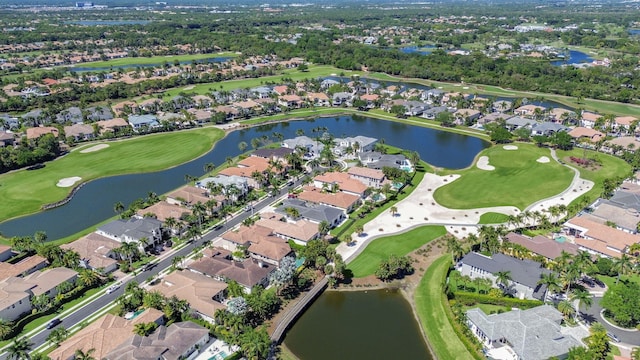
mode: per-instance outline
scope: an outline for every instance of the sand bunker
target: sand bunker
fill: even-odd
[[[81,177],[68,177],[70,178],[66,178],[60,179],[56,185],[59,187],[70,187],[74,185],[74,184],[82,179]]]
[[[495,167],[491,165],[489,165],[489,158],[486,156],[481,156],[478,160],[476,165],[479,169],[484,170],[490,171],[495,170]]]
[[[508,150],[517,150],[518,148],[517,146],[513,145],[505,145],[504,144],[503,149]]]
[[[185,90],[185,91],[194,89],[196,87],[193,85],[189,86],[186,87],[182,89]]]
[[[99,144],[86,149],[81,150],[80,153],[88,153],[98,151],[108,147],[110,146],[107,144]]]
[[[547,156],[543,156],[539,158],[536,161],[540,163],[549,163],[550,161],[550,160]]]

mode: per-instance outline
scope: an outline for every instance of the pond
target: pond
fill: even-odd
[[[432,359],[410,305],[398,291],[377,290],[373,291],[352,291],[346,292],[328,291],[322,294],[301,316],[285,336],[284,343],[297,357],[303,360],[348,359],[352,360],[387,359]]]
[[[570,50],[568,58],[561,60],[553,61],[550,63],[554,66],[568,65],[584,63],[589,63],[595,60],[587,54],[583,52],[575,50]]]
[[[434,45],[425,45],[420,47],[416,46],[411,46],[403,47],[399,49],[401,52],[409,54],[413,53],[417,53],[423,55],[427,55],[431,54],[431,53],[435,47]]]
[[[69,67],[68,70],[73,72],[102,71],[111,71],[117,69],[144,68],[151,68],[163,66],[165,62],[160,63],[142,64],[134,64],[116,65],[101,67],[93,67],[77,66]],[[228,61],[233,57],[210,57],[212,58],[207,58],[195,60],[183,61],[178,62],[182,65],[189,65],[193,63],[220,63]],[[173,65],[173,60],[170,56],[166,58],[166,63]]]
[[[50,239],[58,239],[71,235],[114,216],[113,205],[119,201],[127,205],[136,199],[145,197],[151,191],[161,195],[185,184],[185,174],[196,176],[204,175],[204,164],[211,162],[220,166],[228,156],[237,156],[240,152],[238,144],[243,141],[250,145],[252,139],[265,136],[271,137],[274,132],[280,133],[286,138],[294,138],[298,129],[303,130],[307,136],[314,137],[313,129],[322,126],[327,127],[329,132],[337,137],[362,135],[385,140],[387,144],[413,151],[417,151],[423,160],[438,167],[458,169],[471,165],[476,155],[491,144],[478,138],[432,129],[366,117],[352,116],[343,116],[277,123],[234,131],[218,142],[210,152],[199,158],[175,167],[160,172],[114,176],[95,180],[88,183],[80,189],[69,203],[57,208],[0,223],[0,232],[5,236],[30,235],[39,230],[45,231]]]

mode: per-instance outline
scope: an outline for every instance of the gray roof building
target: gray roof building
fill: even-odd
[[[156,127],[160,125],[156,116],[154,115],[129,115],[128,120],[129,124],[135,129],[137,129],[143,126]]]
[[[510,273],[511,281],[514,285],[515,290],[520,297],[527,298],[541,299],[545,295],[546,286],[538,284],[542,274],[547,274],[552,272],[542,267],[540,263],[530,260],[522,260],[499,253],[494,254],[490,257],[474,252],[470,252],[459,261],[459,266],[463,275],[470,275],[472,278],[479,277],[489,278],[495,281],[495,274],[502,271],[507,271]]]
[[[466,313],[468,324],[472,331],[489,350],[489,355],[492,349],[497,349],[508,346],[516,353],[521,360],[544,360],[554,357],[564,358],[571,347],[581,347],[582,343],[567,332],[564,332],[560,324],[563,318],[562,314],[550,305],[544,305],[526,310],[514,310],[499,314],[486,315],[480,308],[469,309]]]
[[[338,225],[345,217],[344,211],[336,208],[320,204],[313,204],[297,199],[285,199],[282,205],[278,207],[275,211],[280,214],[287,215],[286,208],[295,208],[299,213],[301,218],[317,223],[324,221],[327,221],[332,227]]]
[[[162,325],[156,329],[153,333],[145,337],[135,334],[106,355],[104,359],[111,360],[155,360],[159,359],[168,360],[175,360],[193,358],[199,353],[199,349],[209,340],[209,330],[192,322],[179,322],[171,324],[168,328]]]
[[[132,218],[127,220],[119,219],[113,221],[99,227],[96,232],[99,234],[120,242],[137,242],[141,239],[146,238],[153,243],[161,239],[162,233],[162,222],[153,218]]]
[[[531,130],[534,135],[551,135],[557,132],[564,131],[569,131],[569,128],[561,124],[549,122],[543,122],[541,123],[534,123]]]
[[[83,117],[81,109],[78,107],[71,107],[61,111],[61,112],[56,115],[56,122],[60,124],[70,122],[76,124],[83,122]]]
[[[310,138],[306,136],[299,136],[292,139],[285,139],[281,145],[286,148],[294,149],[298,147],[305,149],[305,157],[313,157],[318,156],[324,147],[324,144],[316,140]]]
[[[506,121],[506,125],[512,128],[518,128],[522,127],[529,126],[536,123],[536,121],[531,119],[524,118],[519,116],[515,116],[508,118]]]
[[[375,152],[368,152],[362,154],[359,158],[368,168],[380,170],[386,167],[401,168],[412,167],[412,165],[408,159],[404,155],[398,154],[394,155],[388,154],[383,154]]]
[[[0,126],[0,130],[7,130],[14,129],[19,127],[19,122],[17,117],[14,117],[8,114],[0,114],[0,120],[3,120],[7,127],[6,129],[2,126]]]
[[[609,221],[616,224],[616,227],[624,231],[632,233],[636,233],[638,224],[640,221],[640,213],[635,208],[624,208],[606,200],[600,200],[594,211],[590,214],[585,214],[584,216],[589,215],[589,218],[594,221],[605,224]]]
[[[614,193],[614,195],[608,200],[613,204],[623,208],[632,208],[640,212],[640,194],[628,191],[623,190],[619,190]]]
[[[96,121],[109,120],[113,119],[113,115],[110,108],[106,106],[98,106],[94,107],[86,108],[87,116],[87,120],[92,121]]]

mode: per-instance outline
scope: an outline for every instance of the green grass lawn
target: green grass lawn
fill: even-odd
[[[447,254],[439,258],[428,268],[417,289],[415,295],[415,304],[420,323],[425,332],[432,350],[435,354],[435,358],[440,359],[473,360],[475,358],[467,349],[454,330],[445,313],[446,300],[443,293],[442,282],[451,262],[451,256]]]
[[[392,254],[400,256],[403,256],[417,249],[428,242],[446,234],[446,229],[442,226],[422,226],[401,234],[383,237],[373,240],[358,257],[347,266],[352,270],[354,277],[362,277],[372,275],[378,267],[380,263]]]
[[[517,143],[518,150],[505,150],[502,145],[492,147],[481,152],[481,156],[488,156],[490,165],[495,166],[493,171],[482,170],[474,166],[458,172],[461,178],[436,190],[434,197],[437,202],[446,207],[457,209],[464,209],[497,206],[515,206],[522,210],[527,206],[538,200],[558,194],[569,186],[573,177],[573,172],[554,161],[547,163],[540,163],[535,161],[542,156],[550,157],[549,149],[539,148],[534,145]]]
[[[76,150],[63,157],[47,163],[45,168],[33,171],[22,170],[0,176],[0,196],[3,200],[0,209],[0,221],[38,211],[43,204],[50,203],[63,199],[72,188],[57,188],[56,183],[63,178],[78,176],[86,181],[102,177],[130,173],[140,173],[160,170],[189,161],[209,151],[215,142],[224,136],[224,131],[214,128],[205,128],[197,130],[156,134],[120,141],[108,142],[109,147],[96,152],[82,153]]]
[[[177,60],[178,62],[190,61],[221,57],[233,57],[238,56],[234,53],[230,52],[221,52],[223,53],[199,54],[193,54],[169,56],[136,57],[128,57],[104,61],[90,62],[78,64],[73,66],[82,68],[87,67],[107,67],[114,66],[137,65],[159,64],[162,65],[165,61],[171,65]]]
[[[463,307],[465,312],[470,309],[479,308],[487,314],[497,313],[501,310],[502,312],[506,312],[511,311],[511,308],[504,306],[489,304],[475,304],[477,305]]]
[[[481,224],[497,224],[504,223],[508,222],[508,215],[507,215],[500,213],[492,212],[488,212],[481,215],[478,223]]]
[[[568,158],[572,156],[582,158],[585,154],[583,149],[576,148],[570,151],[557,151],[557,155],[559,159],[563,159],[566,163],[574,167],[579,170],[582,178],[593,181],[595,184],[593,189],[588,192],[588,196],[594,199],[602,194],[603,188],[603,183],[605,179],[623,176],[627,176],[631,174],[631,166],[623,160],[619,158],[610,155],[587,150],[586,155],[587,159],[596,157],[602,165],[594,170],[580,167],[570,161]]]

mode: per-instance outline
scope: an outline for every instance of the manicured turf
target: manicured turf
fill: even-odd
[[[503,214],[501,213],[489,212],[481,215],[478,223],[481,224],[495,224],[506,223],[508,220],[508,215]]]
[[[235,57],[236,55],[230,52],[225,52],[223,53],[201,54],[186,55],[166,56],[140,57],[129,57],[103,61],[82,63],[74,66],[79,68],[92,67],[108,67],[112,66],[135,65],[158,64],[162,65],[165,61],[172,66],[176,60],[181,62],[214,58],[223,57]]]
[[[457,209],[465,209],[496,206],[515,206],[522,210],[535,201],[555,195],[566,189],[571,183],[573,176],[573,172],[554,161],[547,163],[540,163],[535,161],[542,156],[550,157],[549,149],[539,148],[534,145],[518,143],[518,150],[505,150],[502,145],[492,147],[484,151],[480,155],[489,157],[489,164],[496,168],[492,171],[482,170],[474,166],[458,172],[462,176],[450,184],[436,190],[434,197],[437,202],[446,207]]]
[[[440,359],[473,360],[474,358],[464,345],[454,330],[446,315],[443,294],[442,282],[451,262],[451,256],[446,254],[434,262],[428,269],[417,288],[415,294],[415,305],[417,314],[420,320],[421,325],[427,336],[430,345],[435,354],[435,358]]]
[[[0,209],[0,221],[38,211],[43,204],[50,203],[63,199],[72,189],[56,187],[56,183],[63,178],[78,176],[84,181],[107,176],[129,173],[140,173],[160,170],[183,163],[203,154],[212,148],[213,144],[224,136],[224,131],[214,128],[207,128],[189,131],[155,134],[122,141],[107,142],[110,147],[95,152],[83,153],[76,151],[54,161],[46,163],[46,167],[33,171],[22,170],[0,176],[0,195],[2,202]],[[89,147],[98,143],[92,143]]]
[[[570,161],[569,157],[573,156],[581,159],[585,154],[584,150],[576,148],[571,151],[557,151],[557,155],[559,159],[563,159],[567,164],[572,166],[579,170],[582,178],[595,182],[594,188],[587,194],[593,199],[601,195],[603,189],[602,185],[605,179],[619,177],[624,177],[631,174],[631,166],[622,159],[609,155],[589,150],[585,153],[587,158],[596,158],[603,164],[594,170],[580,167]]]
[[[446,234],[446,229],[442,226],[423,226],[401,234],[379,238],[372,241],[358,257],[347,266],[352,270],[354,277],[362,277],[372,275],[378,267],[381,261],[385,260],[392,254],[403,256],[417,249],[428,242]]]

